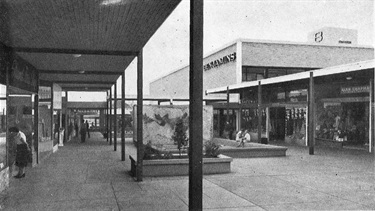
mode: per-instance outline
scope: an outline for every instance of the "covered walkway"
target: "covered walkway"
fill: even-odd
[[[340,150],[318,149],[315,156],[309,156],[306,147],[289,146],[287,157],[267,158],[235,159],[232,165],[232,173],[228,174],[203,176],[203,209],[208,210],[299,210],[304,209],[367,210],[375,208],[374,161],[374,154],[365,153],[361,151],[344,149]],[[129,158],[124,162],[120,160],[120,152],[114,150],[99,133],[94,133],[86,143],[82,144],[77,140],[69,142],[36,167],[27,169],[26,177],[22,179],[17,179],[12,178],[10,187],[0,198],[1,209],[8,210],[182,210],[188,210],[188,177],[182,177],[144,178],[144,182],[136,182],[127,173],[130,169]],[[126,157],[130,154],[137,155],[131,139],[126,139]]]

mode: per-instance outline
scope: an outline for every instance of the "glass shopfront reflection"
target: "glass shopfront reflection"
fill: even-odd
[[[6,111],[7,106],[6,95],[6,86],[2,84],[0,84],[0,170],[7,166],[6,164],[7,152],[6,139],[7,135],[6,118]]]

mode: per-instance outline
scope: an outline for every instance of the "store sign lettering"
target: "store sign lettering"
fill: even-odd
[[[316,33],[315,34],[315,42],[317,42],[318,43],[323,41],[323,32],[318,32]]]
[[[97,116],[100,112],[100,110],[94,109],[74,109],[74,112],[81,114],[85,114],[89,115],[89,114],[93,115],[97,114]]]
[[[345,94],[360,93],[370,92],[370,86],[358,86],[354,87],[342,87],[341,90],[341,94]]]
[[[212,61],[211,62],[204,65],[203,68],[206,71],[216,67],[218,67],[224,64],[235,61],[236,59],[236,52],[233,53],[216,60]]]

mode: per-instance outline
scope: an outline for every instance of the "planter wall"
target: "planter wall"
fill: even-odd
[[[160,159],[156,160],[143,160],[143,176],[182,176],[189,175],[189,159]],[[231,169],[230,165],[233,160],[232,158],[224,155],[219,155],[218,158],[203,158],[203,174],[215,174],[230,173]],[[136,164],[136,160],[131,156],[129,156],[131,160],[131,172],[132,176],[135,176],[136,168],[137,168]]]

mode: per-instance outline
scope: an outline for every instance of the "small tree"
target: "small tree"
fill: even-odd
[[[172,137],[174,141],[175,144],[177,144],[177,147],[179,151],[180,157],[181,155],[181,149],[188,144],[188,139],[186,135],[186,129],[184,127],[182,119],[181,119],[177,121],[175,128],[174,135]]]

